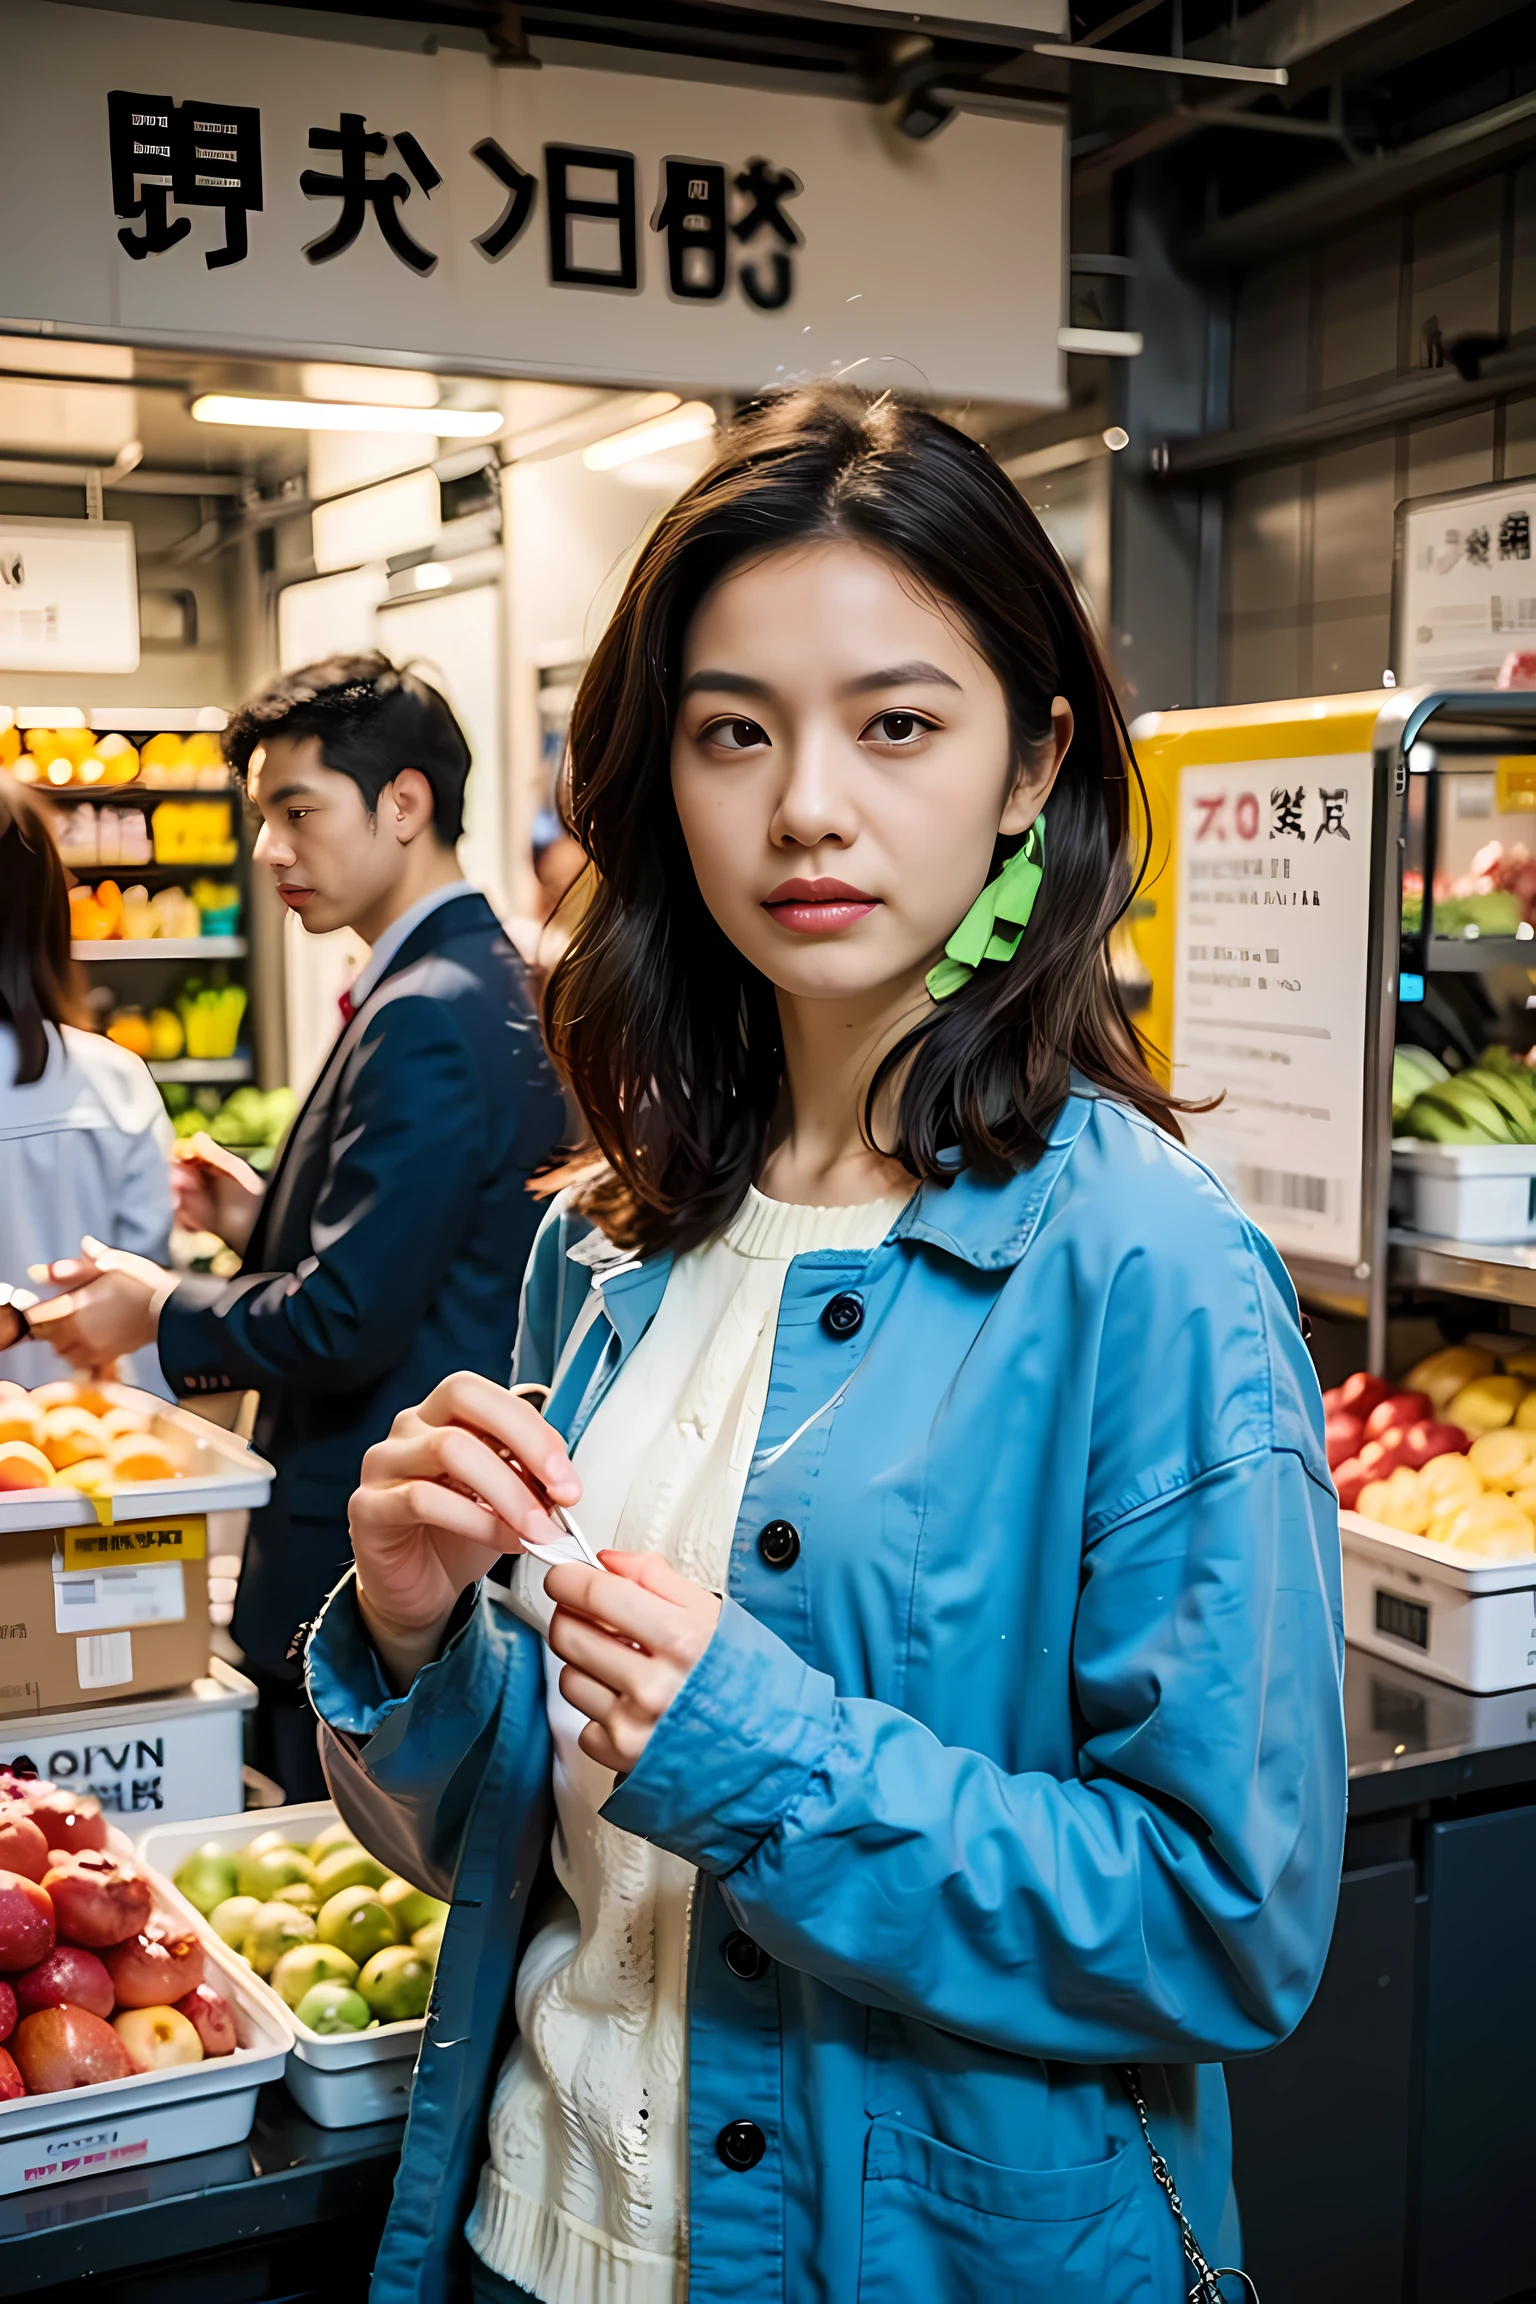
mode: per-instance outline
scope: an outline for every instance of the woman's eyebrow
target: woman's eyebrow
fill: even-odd
[[[704,668],[690,675],[683,685],[680,695],[683,699],[702,691],[739,695],[761,700],[769,699],[773,692],[768,684],[750,676],[721,669]]]
[[[938,685],[959,691],[960,684],[936,665],[923,660],[913,661],[871,672],[844,683],[840,693],[850,696],[913,685]]]

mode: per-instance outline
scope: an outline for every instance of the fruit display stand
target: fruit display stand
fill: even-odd
[[[269,1984],[247,1969],[248,1988],[285,2021],[293,2044],[285,2075],[291,2093],[307,2115],[324,2128],[347,2128],[405,2114],[425,2019],[377,2024],[359,2033],[321,2035],[303,2024]],[[213,1841],[234,1852],[259,1835],[279,1829],[306,1843],[339,1819],[334,1804],[318,1802],[212,1818],[190,1825],[154,1824],[138,1836],[138,1857],[154,1877],[158,1892],[207,1936],[213,1932],[173,1884],[172,1876],[203,1843]]]
[[[251,2132],[260,2086],[280,2076],[292,2036],[283,2010],[252,1990],[240,1963],[199,1923],[205,1958],[234,2014],[238,2045],[232,2054],[120,2079],[0,2102],[0,2195],[35,2191],[125,2166],[158,2162],[239,2142]],[[184,1921],[181,1905],[156,1886],[155,1906],[159,1915]],[[131,1844],[115,1830],[107,1843],[114,1853],[132,1858]]]
[[[1399,1531],[1355,1511],[1340,1512],[1346,1637],[1358,1647],[1400,1663],[1411,1655],[1415,1669],[1463,1690],[1481,1694],[1526,1689],[1536,1682],[1536,1553],[1502,1560],[1457,1556],[1449,1546]]]

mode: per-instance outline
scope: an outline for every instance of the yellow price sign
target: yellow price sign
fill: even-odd
[[[175,1519],[117,1523],[90,1528],[71,1528],[64,1531],[64,1563],[65,1571],[203,1559],[207,1549],[206,1516],[196,1515]]]

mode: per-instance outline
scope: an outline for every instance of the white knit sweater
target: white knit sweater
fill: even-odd
[[[490,2115],[489,2149],[467,2235],[481,2261],[546,2304],[675,2304],[686,2173],[682,2080],[685,2058],[687,1916],[695,1871],[682,1860],[604,1822],[599,1813],[614,1780],[577,1748],[584,1720],[558,1693],[559,1662],[545,1649],[548,1710],[554,1743],[554,1867],[562,1892],[526,1951],[514,1989],[519,2035],[499,2078]],[[655,1320],[624,1366],[574,1453],[583,1484],[580,1523],[595,1546],[661,1552],[681,1571],[712,1589],[723,1589],[734,1528],[766,1400],[782,1284],[792,1257],[817,1249],[875,1247],[905,1204],[904,1194],[856,1207],[825,1209],[771,1202],[753,1189],[724,1235],[677,1260]],[[513,1579],[514,1606],[543,1633],[551,1616],[539,1565],[523,1558]]]

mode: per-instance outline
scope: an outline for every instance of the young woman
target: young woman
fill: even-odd
[[[1345,1786],[1337,1536],[1317,1386],[1278,1258],[1190,1156],[1117,1003],[1103,945],[1128,896],[1130,748],[1072,586],[1023,502],[981,448],[925,413],[820,393],[766,405],[661,522],[590,665],[573,719],[569,816],[601,883],[549,990],[546,1025],[604,1156],[551,1210],[528,1272],[515,1394],[453,1378],[369,1452],[351,1512],[356,1567],[313,1635],[308,1666],[338,1800],[370,1847],[453,1900],[375,2301],[532,2297],[544,2304],[1174,2304],[1187,2287],[1178,2222],[1155,2179],[1125,2067],[1209,2259],[1236,2255],[1221,2058],[1272,2046],[1308,2006],[1328,1943],[1341,1857]],[[601,1567],[519,1558],[509,1592],[479,1580],[497,1554],[562,1540],[512,1460],[600,1551]]]
[[[22,783],[0,770],[0,1283],[24,1287],[29,1267],[78,1256],[83,1235],[166,1262],[172,1213],[168,1161],[173,1135],[158,1089],[141,1059],[89,1029],[70,946],[69,886],[43,803]],[[0,1365],[7,1379],[33,1386],[73,1374],[45,1340],[44,1320],[24,1339],[18,1318],[0,1307],[0,1349],[15,1344]],[[124,1381],[168,1395],[153,1350],[125,1355],[116,1370]]]

